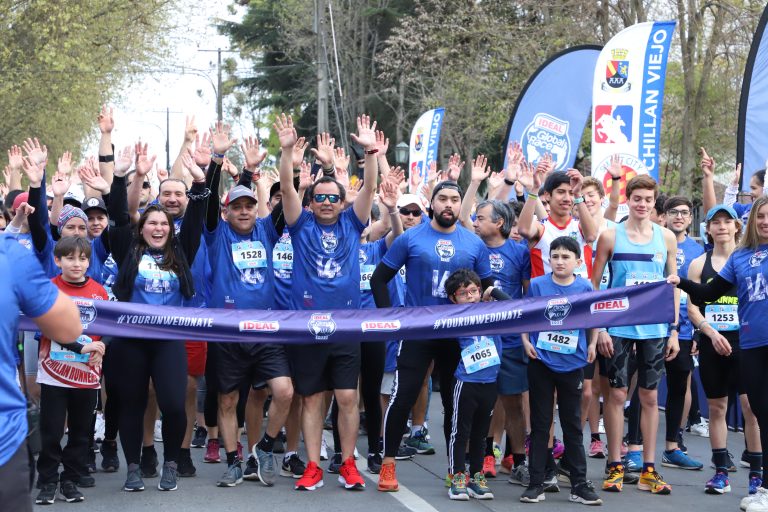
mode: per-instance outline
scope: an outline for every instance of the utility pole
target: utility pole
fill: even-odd
[[[318,133],[329,132],[329,126],[328,109],[329,105],[329,80],[327,70],[327,56],[324,51],[322,37],[324,13],[323,5],[319,0],[315,0],[315,15],[316,51],[317,80],[318,84],[317,95],[317,125]]]
[[[222,52],[221,48],[217,48],[218,62],[218,70],[217,93],[217,118],[220,123],[223,120],[222,93],[222,69],[221,56]]]
[[[170,153],[169,138],[170,130],[169,126],[170,124],[169,120],[170,116],[170,111],[168,107],[166,109],[166,142],[165,146],[166,154],[166,169],[170,172],[171,167],[170,160]]]

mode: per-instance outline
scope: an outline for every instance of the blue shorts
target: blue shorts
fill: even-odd
[[[518,347],[512,348],[503,347],[501,364],[497,380],[497,387],[499,395],[518,395],[528,391],[527,366],[529,360],[522,345]]]

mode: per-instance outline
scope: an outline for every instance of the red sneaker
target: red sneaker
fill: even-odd
[[[365,488],[365,483],[356,466],[354,457],[350,457],[345,460],[340,469],[338,479],[340,484],[344,485],[345,488],[351,490],[361,490]]]
[[[204,456],[204,463],[218,463],[221,461],[220,456],[220,445],[218,439],[214,438],[208,440],[206,448],[206,452]]]
[[[389,492],[393,492],[398,491],[399,486],[397,481],[394,463],[387,463],[382,465],[379,475],[378,486],[378,491]]]
[[[484,458],[482,470],[486,478],[496,478],[495,458],[492,454]]]
[[[511,473],[513,468],[514,462],[512,455],[508,455],[502,459],[501,464],[499,471],[503,473]]]
[[[310,461],[307,465],[302,477],[296,482],[295,487],[296,490],[315,490],[323,486],[323,472],[315,462]]]

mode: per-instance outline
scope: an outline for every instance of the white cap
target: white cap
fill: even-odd
[[[65,202],[68,200],[74,201],[78,203],[78,208],[80,204],[81,205],[85,198],[85,196],[82,185],[77,184],[72,184],[68,190],[65,194],[63,198]]]
[[[422,207],[422,203],[420,198],[416,195],[412,194],[404,194],[397,200],[396,206],[398,209],[413,204],[417,205],[420,209]]]

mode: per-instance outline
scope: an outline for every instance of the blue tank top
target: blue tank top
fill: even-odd
[[[615,241],[613,255],[610,261],[611,275],[609,288],[616,288],[654,282],[664,280],[666,271],[667,249],[661,227],[653,223],[653,234],[649,243],[643,244],[637,244],[629,240],[626,231],[626,223],[616,225],[615,232]],[[648,339],[665,338],[667,334],[667,324],[646,325],[613,327],[608,329],[609,335],[635,339]]]

